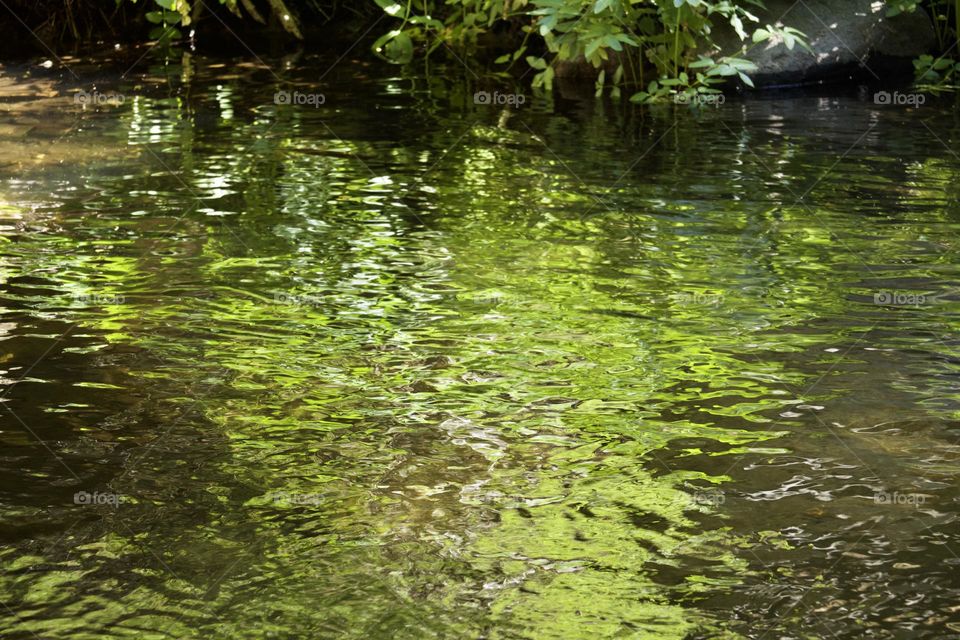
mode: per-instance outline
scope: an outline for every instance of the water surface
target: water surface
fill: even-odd
[[[869,95],[766,97],[705,110],[633,108],[577,94],[533,95],[517,110],[473,103],[474,91],[492,88],[461,69],[396,71],[346,59],[161,59],[149,54],[142,62],[69,59],[76,75],[23,69],[3,82],[0,110],[0,378],[1,636],[12,639],[85,638],[948,638],[960,633],[960,495],[958,301],[960,131],[953,105],[931,101],[920,110],[875,106]],[[275,104],[276,91],[323,93],[323,106]],[[112,102],[76,104],[93,79]]]

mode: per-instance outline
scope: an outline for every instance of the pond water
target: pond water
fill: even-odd
[[[355,61],[305,57],[229,60],[186,55],[165,61],[152,53],[141,60],[67,59],[69,71],[10,68],[0,90],[0,400],[0,637],[13,640],[37,638],[663,638],[943,638],[960,636],[960,288],[959,122],[953,105],[930,101],[919,109],[875,105],[869,91],[842,96],[770,96],[702,110],[636,108],[579,94],[527,95],[516,108],[474,102],[476,90],[506,91],[452,67],[400,71]]]

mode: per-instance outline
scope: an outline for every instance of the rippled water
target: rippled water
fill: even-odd
[[[161,65],[150,55],[142,63],[70,60],[71,69],[123,103],[77,105],[73,77],[37,72],[0,86],[0,271],[2,275],[0,637],[20,638],[945,638],[960,635],[960,445],[958,210],[960,129],[953,105],[930,102],[919,111],[875,106],[868,95],[733,100],[702,113],[620,106],[579,95],[529,96],[515,112],[472,102],[479,85],[454,69],[407,73],[323,59],[225,61],[191,56]],[[321,107],[273,104],[277,90],[324,93]]]

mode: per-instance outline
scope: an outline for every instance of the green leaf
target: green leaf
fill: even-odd
[[[409,35],[405,32],[398,30],[393,30],[377,39],[372,46],[373,51],[381,58],[391,63],[398,64],[405,64],[412,60],[413,54],[413,44]]]
[[[387,14],[393,17],[398,17],[405,13],[405,8],[394,0],[375,0],[376,4],[382,8]]]
[[[148,35],[149,39],[163,42],[173,39],[179,39],[183,37],[179,30],[173,27],[168,27],[158,26],[152,29]]]
[[[738,71],[733,66],[726,64],[719,64],[707,71],[707,76],[730,76],[737,75]]]
[[[758,68],[754,62],[743,58],[731,57],[725,57],[720,61],[733,67],[739,71],[756,71]]]
[[[744,29],[742,21],[738,15],[734,14],[730,17],[730,23],[733,27],[735,31],[742,41],[747,38],[747,34]]]
[[[426,16],[414,16],[408,19],[409,23],[417,25],[423,25],[432,29],[439,31],[444,28],[444,24],[439,20]]]
[[[547,90],[552,90],[552,86],[555,72],[553,67],[548,67],[544,72],[544,84]]]
[[[621,42],[618,38],[613,35],[606,35],[603,39],[603,44],[608,47],[616,51],[622,51],[622,46]]]
[[[179,13],[168,11],[153,11],[145,13],[145,16],[148,21],[154,24],[166,24],[171,25],[180,24],[182,17]]]
[[[556,14],[552,14],[547,16],[539,21],[539,31],[541,36],[546,36],[557,26],[557,18]]]
[[[611,4],[613,0],[596,0],[593,9],[594,13],[598,14],[602,12],[608,8]]]
[[[533,68],[536,69],[543,70],[547,69],[547,62],[542,58],[537,57],[533,56],[527,56],[526,59],[527,63]]]
[[[409,35],[405,32],[400,32],[397,36],[388,42],[385,48],[386,55],[392,61],[397,64],[405,64],[411,61],[413,56],[413,44]]]
[[[603,44],[603,39],[597,39],[588,43],[585,49],[584,55],[588,60],[592,57]]]

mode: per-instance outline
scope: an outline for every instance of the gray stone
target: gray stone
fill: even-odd
[[[886,17],[886,3],[879,0],[766,0],[766,9],[754,12],[760,20],[759,25],[789,26],[806,34],[813,54],[799,46],[789,49],[779,40],[772,40],[755,45],[749,41],[743,43],[728,25],[719,25],[713,37],[720,55],[729,55],[748,48],[744,56],[760,68],[750,75],[757,86],[792,85],[809,83],[845,73],[859,67],[868,76],[883,77],[890,58],[912,58],[929,52],[937,41],[931,20],[922,9],[892,17]]]

